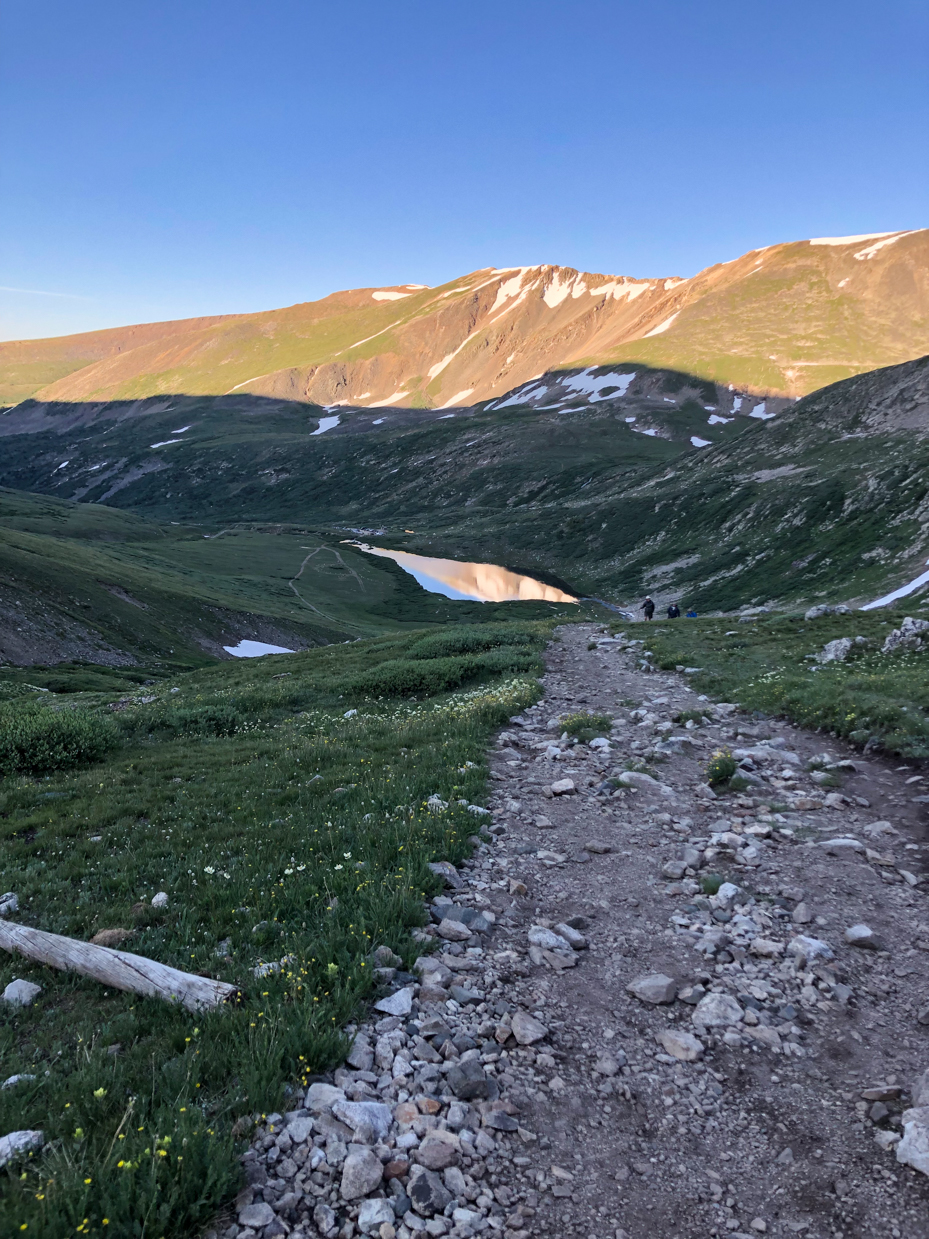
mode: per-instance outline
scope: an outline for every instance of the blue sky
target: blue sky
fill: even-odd
[[[159,0],[158,4],[105,0],[6,0],[0,11],[0,287],[0,339],[25,338],[163,318],[263,309],[313,299],[338,288],[416,282],[433,285],[478,267],[548,263],[634,276],[684,275],[757,246],[792,239],[926,226],[929,10],[919,2],[675,0],[502,0],[309,3],[305,0]]]

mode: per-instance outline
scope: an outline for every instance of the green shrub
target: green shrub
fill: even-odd
[[[457,688],[484,675],[508,672],[524,672],[538,668],[538,659],[534,654],[520,650],[493,649],[482,655],[467,657],[447,657],[424,660],[402,659],[388,660],[353,678],[347,686],[353,691],[373,696],[430,695]]]
[[[0,706],[0,775],[19,773],[40,775],[97,761],[115,746],[119,734],[111,720],[84,709],[53,709],[31,704]]]
[[[720,875],[713,873],[707,873],[702,876],[700,880],[701,889],[705,895],[710,896],[717,894],[724,880]]]
[[[409,657],[413,659],[430,659],[475,653],[506,646],[538,644],[540,637],[530,629],[513,624],[502,626],[487,625],[477,626],[458,626],[424,637],[410,648]]]
[[[730,750],[722,748],[715,751],[705,769],[706,778],[711,785],[721,784],[732,778],[737,769],[737,763]]]
[[[596,714],[585,711],[581,711],[560,717],[561,728],[569,734],[576,737],[582,743],[587,743],[596,737],[609,735],[612,723],[612,716],[604,714]]]
[[[235,706],[226,704],[213,704],[200,707],[177,709],[167,720],[170,726],[180,734],[195,735],[230,736],[235,735],[247,721]]]

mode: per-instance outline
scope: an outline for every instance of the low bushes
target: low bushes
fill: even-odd
[[[387,660],[355,677],[347,684],[351,691],[370,696],[431,695],[456,688],[489,674],[530,671],[536,668],[538,660],[534,654],[522,650],[494,649],[482,655],[467,657],[440,657],[425,659],[401,659]]]
[[[414,644],[408,652],[411,659],[431,659],[480,652],[506,646],[538,644],[539,634],[529,628],[514,624],[501,625],[461,626],[453,627],[446,631],[430,634]]]
[[[18,773],[41,775],[97,761],[115,746],[118,736],[117,729],[110,720],[85,709],[59,710],[30,703],[0,706],[0,776]]]
[[[584,711],[563,716],[560,721],[563,730],[583,743],[587,743],[598,736],[609,736],[612,723],[612,716],[604,714],[596,714]]]

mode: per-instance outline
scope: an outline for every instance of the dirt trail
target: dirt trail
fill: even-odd
[[[929,1235],[929,1178],[899,1163],[874,1137],[892,1143],[913,1082],[929,1065],[929,911],[923,807],[910,802],[924,784],[906,784],[917,772],[856,756],[829,808],[805,769],[809,757],[828,751],[837,761],[849,756],[838,743],[779,723],[757,722],[735,713],[720,726],[667,727],[676,711],[708,708],[677,674],[643,673],[620,644],[587,649],[602,630],[571,626],[550,649],[543,704],[502,735],[493,764],[495,821],[506,825],[494,855],[505,874],[528,885],[527,897],[490,896],[510,938],[524,950],[529,926],[579,920],[590,946],[569,970],[536,965],[511,998],[541,1015],[551,1031],[552,1053],[535,1061],[535,1079],[510,1094],[521,1107],[520,1122],[541,1136],[527,1147],[526,1178],[539,1180],[526,1226],[537,1237],[629,1235],[633,1239],[681,1239],[741,1233],[840,1239]],[[712,801],[697,797],[702,767],[721,741],[747,749],[764,738],[782,741],[801,761],[755,762],[760,772],[776,772],[766,787]],[[568,746],[556,762],[537,754],[549,719],[579,709],[616,714],[609,753]],[[704,853],[713,836],[741,835],[715,842],[716,858],[698,871],[718,874],[742,889],[725,911],[712,909],[680,868],[665,865]],[[645,784],[606,798],[594,794],[606,774],[653,750],[664,734],[684,738],[651,765],[662,787]],[[736,1025],[698,1026],[693,1022],[701,989],[734,997],[744,1013]],[[652,1005],[632,995],[626,985],[649,972],[666,974],[686,1000]],[[696,1035],[706,1048],[701,1061],[682,1062],[664,1052],[655,1035],[671,1029]],[[836,958],[798,967],[784,945],[799,934],[827,941]],[[845,930],[866,922],[887,951],[848,946]],[[553,780],[572,778],[579,794],[546,797]],[[853,836],[875,859],[849,845],[824,848],[822,840]],[[772,814],[761,807],[792,802],[797,810]],[[619,703],[646,703],[644,720]],[[881,1087],[883,1102],[864,1099],[862,1092]]]
[[[267,1116],[244,1160],[248,1182],[222,1239],[262,1237],[509,1239],[790,1239],[925,1239],[929,1234],[929,1072],[929,952],[925,827],[917,772],[845,753],[840,744],[697,697],[681,677],[637,670],[633,650],[596,627],[568,625],[548,650],[543,701],[502,731],[491,759],[491,811],[469,808],[490,830],[460,871],[444,865],[450,893],[434,900],[422,938],[440,949],[417,960],[418,983],[384,947],[375,956],[391,992],[360,1029],[346,1065],[311,1087],[289,1114]],[[707,760],[722,742],[746,763],[751,792],[714,798],[702,776]],[[561,738],[560,716],[579,710],[610,712],[615,719],[609,740],[574,746]],[[680,711],[707,711],[714,723],[674,724]],[[810,773],[809,759],[826,753],[834,771]],[[862,946],[850,945],[845,931],[864,924]]]

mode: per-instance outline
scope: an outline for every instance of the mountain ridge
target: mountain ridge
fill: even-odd
[[[548,265],[481,269],[431,289],[417,284],[347,290],[281,309],[138,325],[48,340],[0,342],[0,400],[72,401],[144,398],[167,394],[217,395],[240,392],[331,406],[453,408],[497,399],[546,371],[627,361],[678,370],[762,395],[801,396],[846,376],[913,359],[929,350],[929,229],[815,239],[762,247],[688,277],[633,278]]]

